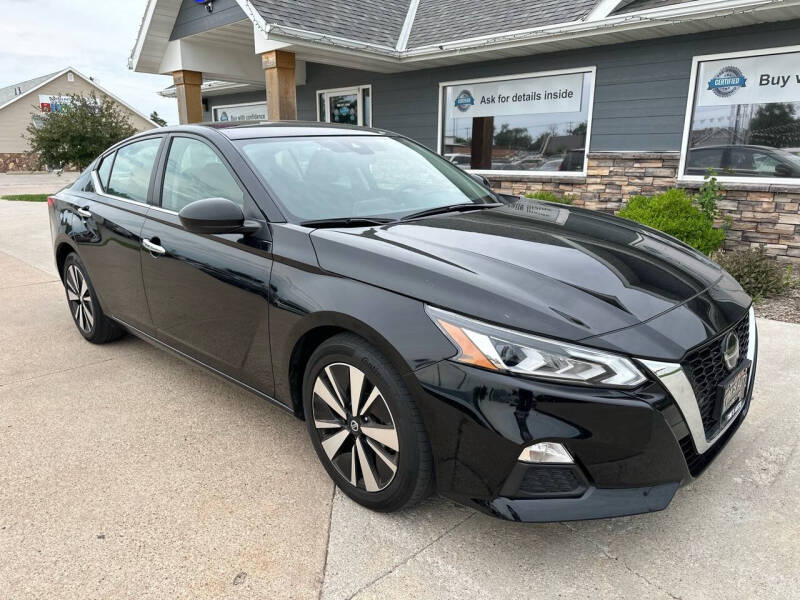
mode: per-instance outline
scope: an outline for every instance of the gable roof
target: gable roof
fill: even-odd
[[[238,4],[247,19],[254,24],[255,39],[296,52],[299,59],[383,72],[391,72],[579,48],[800,18],[800,0],[362,0],[352,4],[353,10],[341,10],[342,4],[325,0],[225,0]],[[182,0],[149,0],[138,39],[129,61],[129,68],[143,72],[158,72]],[[208,18],[209,32],[217,26]],[[215,44],[220,39],[209,37]]]
[[[98,90],[100,92],[126,108],[155,127],[159,126],[146,116],[107,90],[98,84],[92,79],[85,76],[75,69],[68,67],[59,71],[0,89],[0,110],[27,96],[38,89],[60,77],[70,72]],[[11,97],[9,98],[3,94],[11,90]],[[19,93],[14,93],[15,87]]]
[[[584,18],[595,4],[597,0],[541,0],[535,3],[528,0],[421,0],[411,30],[408,42],[408,49],[507,31],[511,31],[576,21]]]
[[[0,109],[15,98],[25,95],[29,92],[39,87],[48,81],[60,75],[61,71],[52,73],[0,88]]]
[[[284,27],[288,27],[346,38],[355,39],[382,46],[394,51],[410,5],[410,0],[401,0],[390,2],[378,0],[362,0],[356,3],[346,3],[356,10],[341,10],[342,3],[322,0],[251,0],[251,4],[266,23]]]

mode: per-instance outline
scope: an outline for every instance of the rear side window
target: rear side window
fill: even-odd
[[[97,171],[100,182],[104,189],[107,189],[108,185],[108,177],[111,171],[112,166],[115,153],[112,153],[105,157]]]
[[[110,194],[143,203],[147,203],[147,194],[157,153],[161,142],[161,138],[152,138],[124,146],[117,151],[109,181],[106,189]]]
[[[225,198],[241,206],[245,203],[243,193],[226,166],[219,157],[207,144],[192,138],[176,137],[172,142],[165,171],[161,207],[178,213],[186,205],[197,200],[209,198]]]

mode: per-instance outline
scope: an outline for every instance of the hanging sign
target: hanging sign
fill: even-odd
[[[800,53],[786,53],[734,59],[726,59],[702,62],[698,71],[697,92],[697,106],[719,106],[743,104],[761,104],[779,102],[800,102]]]
[[[584,77],[582,73],[572,74],[456,85],[448,88],[449,105],[447,110],[451,117],[484,117],[506,115],[524,115],[542,113],[577,112],[581,110]]]

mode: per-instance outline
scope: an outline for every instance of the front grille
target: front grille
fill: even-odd
[[[730,374],[723,362],[722,340],[730,329],[706,344],[690,352],[686,357],[683,364],[695,393],[706,435],[710,433],[718,426],[718,416],[715,410],[718,385]],[[749,316],[745,316],[734,328],[739,338],[740,344],[740,355],[739,364],[746,359],[749,343]]]
[[[575,474],[572,467],[536,466],[527,468],[519,488],[521,492],[537,495],[546,494],[574,494],[582,492],[585,487]]]

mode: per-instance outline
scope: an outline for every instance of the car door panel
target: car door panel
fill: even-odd
[[[73,196],[74,200],[71,238],[75,245],[93,283],[104,311],[109,315],[147,333],[152,332],[150,316],[141,275],[141,260],[140,255],[141,233],[149,207],[146,201],[150,191],[147,183],[140,201],[118,197],[106,191],[96,171],[92,175],[92,185]],[[137,141],[122,148],[134,147],[138,144],[145,144],[155,151],[148,170],[146,161],[142,167],[144,175],[151,181],[162,139],[160,136]],[[107,155],[98,165],[101,167],[115,161],[117,150]]]
[[[268,241],[252,236],[230,235],[197,235],[183,229],[177,215],[153,209],[146,221],[141,237],[163,248],[165,254],[155,254],[142,247],[142,272],[156,337],[170,346],[267,394],[272,394],[272,372],[269,347],[268,312],[268,290],[271,264]]]
[[[157,253],[142,247],[142,274],[156,338],[195,359],[268,395],[273,394],[273,380],[269,342],[268,311],[269,280],[272,263],[270,233],[263,215],[241,186],[220,154],[204,141],[194,137],[174,136],[161,162],[158,178],[159,187],[158,200],[170,208],[151,207],[142,234],[150,247],[160,247]],[[200,235],[187,231],[180,222],[178,211],[189,202],[207,197],[226,197],[242,205],[247,218],[262,222],[263,226],[256,234]]]

